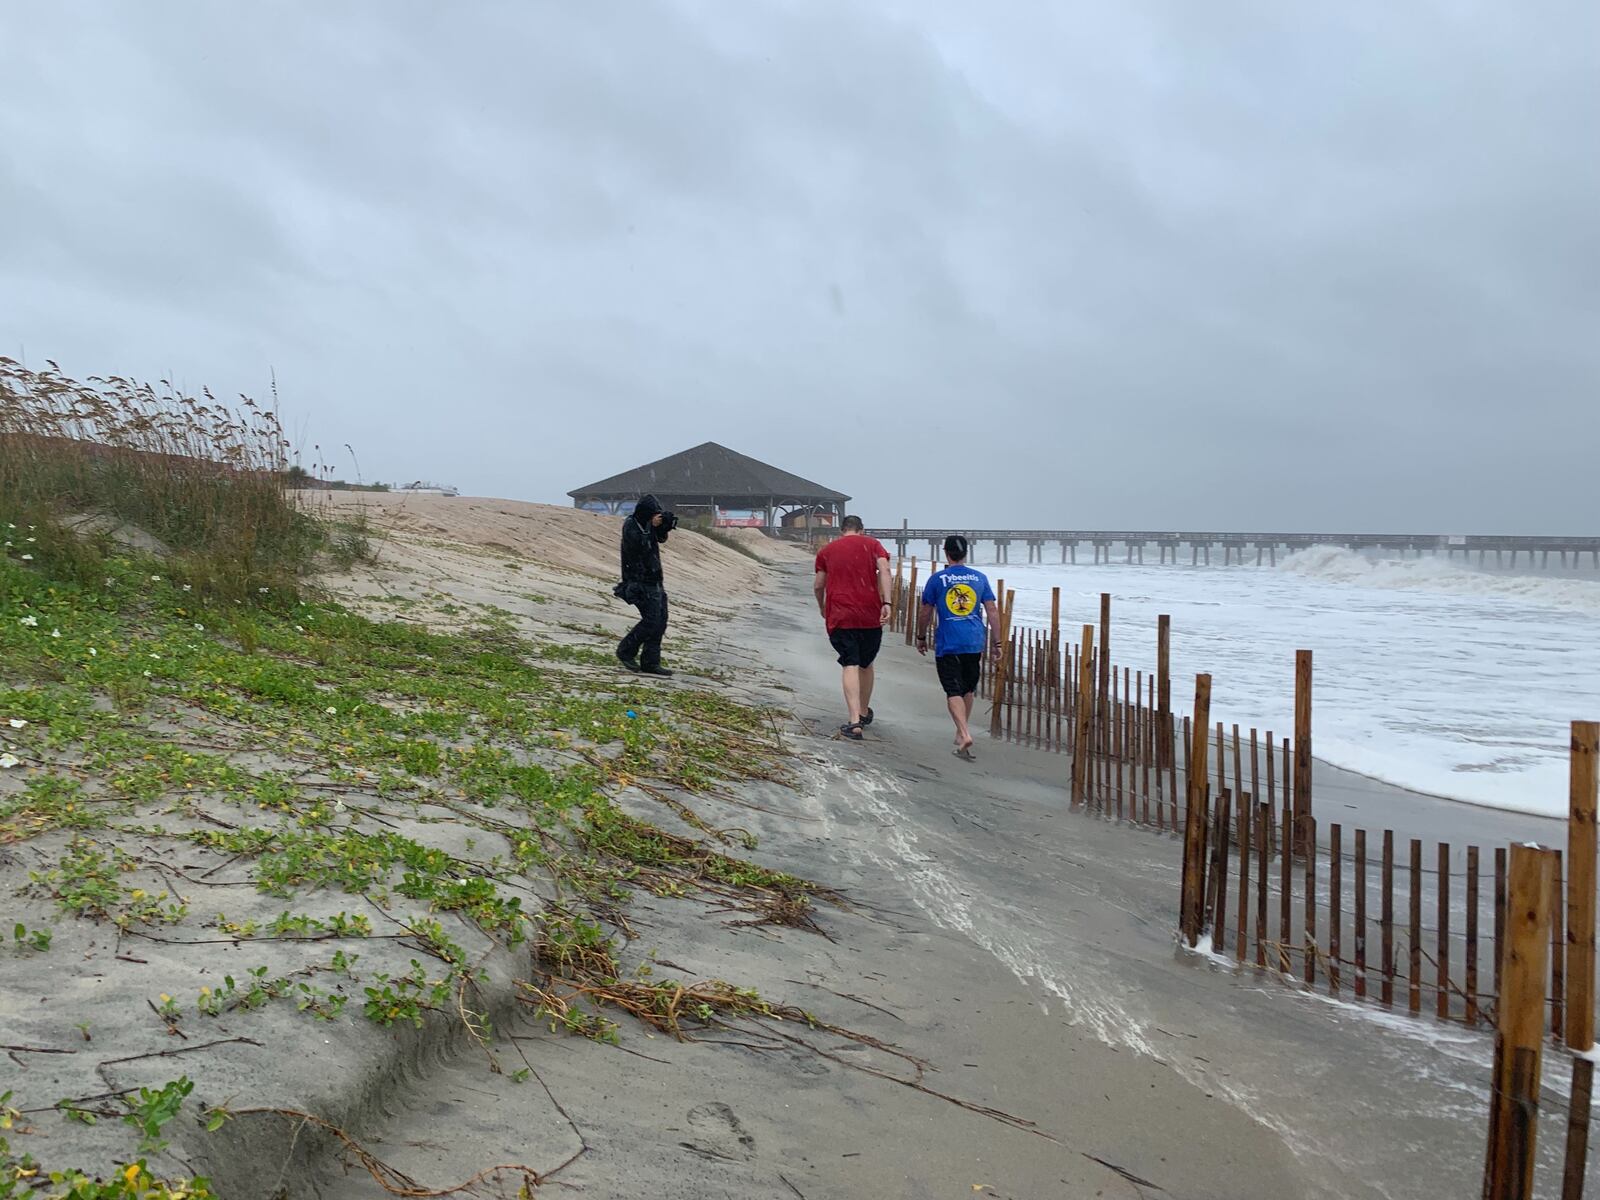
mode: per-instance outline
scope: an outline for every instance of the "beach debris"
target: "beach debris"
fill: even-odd
[[[38,623],[37,617],[33,614],[29,614],[19,618],[19,623],[27,627],[37,627]]]
[[[25,728],[28,723],[25,719],[12,718],[7,721],[11,728],[19,730]]]
[[[10,769],[21,765],[21,760],[15,755],[9,752],[4,754],[0,754],[0,769]]]
[[[441,1197],[465,1193],[482,1184],[521,1180],[518,1194],[531,1195],[533,1189],[542,1185],[589,1150],[587,1143],[558,1165],[542,1172],[522,1164],[501,1164],[486,1168],[457,1186],[436,1189],[424,1188],[418,1181],[381,1160],[350,1134],[332,1122],[303,1110],[269,1107],[234,1109],[216,1105],[206,1111],[208,1128],[214,1130],[227,1121],[252,1116],[275,1116],[301,1127],[310,1125],[320,1129],[339,1141],[387,1195],[402,1197]]]

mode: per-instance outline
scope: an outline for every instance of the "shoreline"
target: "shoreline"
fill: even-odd
[[[1290,1052],[1318,1066],[1341,1098],[1374,1091],[1367,1038],[1403,1055],[1424,1029],[1370,1032],[1369,1013],[1324,1015],[1288,989],[1264,989],[1174,948],[1175,842],[1067,812],[1063,756],[980,738],[977,764],[955,761],[931,663],[892,643],[885,647],[875,722],[864,745],[834,740],[839,680],[800,562],[755,567],[684,538],[674,541],[692,598],[669,629],[666,660],[680,677],[642,690],[610,661],[609,646],[633,616],[570,562],[517,557],[491,528],[492,547],[454,544],[428,528],[394,534],[375,569],[340,583],[353,605],[378,606],[407,628],[475,613],[518,630],[548,672],[596,703],[625,691],[642,717],[695,694],[793,713],[758,736],[782,744],[792,785],[751,775],[705,788],[619,786],[618,810],[680,839],[843,892],[842,907],[817,893],[808,911],[817,928],[781,925],[671,885],[599,910],[623,980],[721,981],[813,1015],[804,1021],[739,1018],[680,1042],[605,1005],[594,1011],[619,1021],[620,1047],[591,1044],[517,1002],[529,952],[467,940],[487,974],[472,1004],[494,1025],[489,1041],[433,1013],[423,1029],[371,1027],[353,1012],[325,1025],[276,1002],[220,1020],[213,1045],[188,1015],[168,1026],[145,1006],[178,973],[242,976],[260,960],[285,973],[302,964],[305,942],[238,935],[200,954],[139,935],[68,922],[58,954],[4,962],[0,999],[30,1016],[19,1038],[75,1055],[27,1060],[28,1107],[90,1092],[78,1078],[96,1059],[143,1058],[113,1079],[152,1086],[186,1071],[198,1086],[165,1162],[212,1168],[230,1200],[248,1200],[281,1183],[291,1196],[379,1197],[385,1193],[361,1173],[340,1175],[338,1140],[287,1119],[231,1118],[214,1137],[192,1120],[200,1103],[312,1111],[348,1129],[376,1156],[429,1187],[451,1187],[491,1164],[519,1161],[597,1194],[745,1200],[870,1196],[1140,1196],[1148,1183],[1185,1197],[1394,1197],[1349,1180],[1351,1154],[1377,1155],[1388,1181],[1403,1177],[1382,1113],[1356,1108],[1348,1134],[1299,1104],[1279,1065]],[[289,902],[256,892],[247,874],[189,879],[202,865],[177,859],[198,912],[224,906],[233,924],[305,907],[325,915],[361,900],[326,889]],[[1430,819],[1429,799],[1332,769],[1318,773],[1318,799]],[[89,1130],[43,1111],[31,1150],[105,1155],[128,1135],[109,1119]],[[435,797],[402,827],[476,861],[491,852],[484,831],[457,831]],[[402,971],[408,942],[366,942],[360,986]],[[1438,1139],[1458,1157],[1477,1132],[1453,1112]],[[70,1042],[79,1018],[93,1021],[93,1051]],[[382,934],[396,915],[377,905],[362,909]],[[1401,1088],[1394,1099],[1419,1114],[1424,1102]],[[526,893],[534,907],[561,899],[541,888]]]
[[[625,818],[739,858],[731,870],[790,873],[849,890],[843,908],[822,894],[810,905],[816,929],[772,923],[735,885],[681,898],[683,879],[656,877],[661,892],[637,891],[625,905],[601,903],[597,917],[614,938],[621,982],[727,980],[806,1020],[733,1016],[680,1042],[605,1005],[592,1011],[619,1022],[620,1047],[556,1031],[525,1003],[521,981],[543,979],[525,948],[503,945],[431,902],[515,852],[515,822],[461,823],[460,800],[436,791],[379,806],[357,768],[375,770],[362,746],[371,728],[344,722],[364,678],[360,662],[320,671],[327,691],[302,702],[328,717],[235,744],[181,696],[195,661],[220,678],[249,665],[193,627],[180,597],[170,631],[119,613],[136,639],[158,637],[155,725],[183,743],[218,741],[257,769],[295,771],[305,786],[326,790],[327,802],[277,794],[230,796],[225,774],[172,797],[173,773],[208,763],[210,751],[173,750],[170,768],[150,782],[183,817],[117,799],[139,823],[26,833],[0,853],[6,874],[64,869],[80,846],[125,856],[116,904],[177,906],[153,925],[145,907],[121,920],[75,920],[39,893],[16,907],[28,925],[54,932],[54,947],[0,960],[0,1006],[23,1015],[13,1035],[29,1048],[12,1102],[25,1117],[13,1145],[55,1169],[132,1161],[119,1097],[187,1077],[195,1083],[177,1118],[148,1153],[153,1174],[206,1175],[227,1199],[384,1194],[340,1140],[347,1134],[389,1167],[428,1187],[452,1187],[495,1163],[518,1162],[596,1194],[729,1198],[972,1195],[1137,1195],[1127,1173],[1173,1180],[1162,1140],[1128,1132],[1153,1101],[1198,1133],[1220,1120],[1263,1182],[1245,1195],[1295,1194],[1287,1157],[1245,1117],[1220,1112],[1195,1085],[1128,1057],[1041,1011],[1038,1000],[965,936],[915,914],[915,906],[880,874],[842,861],[833,841],[843,819],[831,802],[850,757],[797,725],[773,729],[795,772],[795,788],[764,780],[746,768],[728,783],[644,789],[625,779],[611,800]],[[691,700],[795,705],[809,685],[774,662],[773,651],[815,651],[809,629],[775,641],[752,611],[776,602],[792,573],[683,540],[678,566],[714,593],[729,570],[756,590],[749,606],[717,607],[709,594],[681,608],[668,640],[669,661],[685,669],[667,684],[642,685],[610,662],[609,645],[633,615],[569,562],[539,563],[495,545],[452,544],[432,529],[398,532],[382,547],[377,566],[335,582],[349,603],[390,620],[385,637],[435,656],[448,647],[422,631],[483,622],[536,640],[518,645],[585,702],[617,707],[621,690],[641,718]],[[355,864],[400,838],[449,856],[459,879],[416,877],[424,898],[408,904],[393,892],[399,872],[340,887],[328,864]],[[255,622],[271,645],[313,664],[337,647],[334,610],[296,609],[290,617]],[[324,883],[266,892],[245,849],[250,829],[285,829],[266,862]],[[31,710],[22,735],[29,763],[61,775],[50,737],[69,734],[45,710]],[[1201,1156],[1194,1195],[1239,1195],[1232,1148]],[[500,709],[509,700],[490,691],[422,703],[431,720],[466,703],[450,727]],[[434,968],[424,947],[473,964],[458,994],[427,999]],[[291,760],[328,732],[347,750],[308,773]],[[522,892],[530,911],[554,912],[562,895],[534,882]],[[513,671],[493,658],[452,660],[439,685],[469,668]],[[85,630],[65,620],[61,652],[87,655]],[[339,836],[337,853],[304,856],[296,839]],[[98,1123],[68,1120],[53,1103],[67,1097]],[[376,729],[409,716],[411,704],[372,714]],[[71,770],[96,791],[106,786],[86,759]],[[12,801],[22,773],[0,776],[0,795]],[[1072,1071],[1082,1094],[1059,1095],[1059,1081]],[[112,725],[147,730],[146,717],[117,717]],[[126,581],[172,587],[159,571]],[[406,959],[430,981],[405,985]],[[590,525],[610,550],[614,523]],[[356,967],[328,954],[360,951]]]
[[[873,704],[879,715],[858,753],[862,768],[887,767],[877,792],[860,799],[895,837],[875,863],[917,898],[919,910],[977,944],[1053,1014],[1117,1050],[1161,1062],[1181,1080],[1202,1088],[1293,1152],[1293,1194],[1361,1200],[1464,1193],[1478,1187],[1492,1039],[1488,1031],[1414,1018],[1324,994],[1235,962],[1178,948],[1176,937],[1181,839],[1176,837],[1069,807],[1066,755],[979,736],[977,764],[963,766],[948,755],[951,731],[931,664],[894,640],[883,649]],[[1317,778],[1318,825],[1372,811],[1397,830],[1424,832],[1454,805],[1333,769]],[[795,674],[812,673],[810,720],[831,730],[840,701],[830,691],[834,672],[819,630],[781,661]],[[1560,1116],[1544,1114],[1540,1159],[1559,1173]],[[805,605],[791,601],[790,612],[801,625],[816,623]],[[1173,1124],[1175,1145],[1191,1145],[1180,1121]],[[1251,1195],[1248,1177],[1240,1177],[1235,1194]]]
[[[1568,722],[1600,699],[1589,668],[1600,663],[1588,647],[1591,623],[1570,610],[1518,602],[1515,608],[1452,593],[1373,586],[1359,579],[1240,574],[1201,577],[1146,568],[1071,568],[1037,565],[983,567],[1017,590],[1017,625],[1035,631],[1049,626],[1052,587],[1060,586],[1063,622],[1076,642],[1079,620],[1096,623],[1098,593],[1112,593],[1118,666],[1154,667],[1156,613],[1173,613],[1173,708],[1180,717],[1188,707],[1193,672],[1213,673],[1212,712],[1243,726],[1290,732],[1294,649],[1317,649],[1314,751],[1323,762],[1413,793],[1538,817],[1565,817]],[[1600,587],[1586,584],[1593,592],[1600,612]]]

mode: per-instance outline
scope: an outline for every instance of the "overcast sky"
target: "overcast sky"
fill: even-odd
[[[0,7],[0,353],[56,359],[70,375],[114,372],[264,396],[275,370],[289,426],[307,446],[354,444],[366,479],[436,478],[477,494],[563,502],[569,489],[711,438],[848,493],[869,523],[1162,528],[1600,532],[1595,432],[1600,406],[1600,8],[1592,0],[1290,3],[1177,0],[852,0],[506,3],[71,3],[13,0]]]

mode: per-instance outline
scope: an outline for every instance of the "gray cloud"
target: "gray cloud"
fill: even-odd
[[[1594,508],[1593,391],[1600,374],[1600,167],[1589,143],[1600,91],[1589,62],[1600,16],[1578,1],[1335,6],[1022,4],[646,1],[626,5],[377,3],[62,7],[36,0],[0,10],[9,75],[0,138],[0,350],[56,359],[74,374],[116,371],[260,394],[275,369],[291,424],[325,447],[353,442],[369,475],[443,477],[476,492],[558,501],[568,488],[711,437],[853,494],[869,520],[1033,524],[1549,531],[1588,528]]]

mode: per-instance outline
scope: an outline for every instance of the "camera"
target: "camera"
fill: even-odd
[[[661,522],[659,527],[662,532],[669,532],[677,526],[678,522],[678,517],[674,512],[666,510],[661,511]]]

